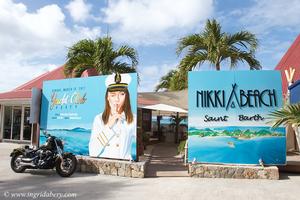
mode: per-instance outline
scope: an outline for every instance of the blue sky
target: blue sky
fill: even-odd
[[[93,39],[99,37],[105,36],[109,26],[109,32],[116,46],[126,44],[136,48],[139,55],[138,71],[141,75],[140,92],[152,91],[158,82],[159,78],[178,65],[180,58],[176,56],[175,51],[178,39],[188,34],[201,32],[207,19],[216,18],[222,25],[223,30],[227,32],[234,32],[242,30],[247,30],[256,34],[260,44],[256,54],[265,70],[273,69],[298,35],[300,30],[299,0],[246,0],[242,1],[234,0],[109,0],[109,5],[106,0],[17,0],[0,0],[0,7],[0,92],[8,91],[27,81],[41,74],[64,64],[67,48],[80,39],[89,38]],[[240,62],[237,68],[240,70],[248,68],[246,64]],[[199,70],[207,70],[211,69],[209,65],[205,64]],[[228,70],[225,62],[221,69]]]

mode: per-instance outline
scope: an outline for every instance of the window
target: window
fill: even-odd
[[[4,106],[3,131],[3,139],[18,140],[31,140],[32,126],[30,122],[29,123],[30,111],[30,107],[26,106]],[[23,130],[23,135],[21,132]],[[22,127],[23,124],[23,128]]]
[[[4,109],[4,123],[3,132],[4,130],[3,137],[5,139],[11,139],[11,128],[12,122],[11,124],[12,120],[12,107],[10,106],[5,106]]]
[[[24,110],[23,129],[23,140],[31,140],[31,129],[32,127],[30,121],[29,123],[30,111],[30,107],[25,107]]]
[[[13,118],[12,116],[13,120],[12,133],[12,138],[10,139],[16,140],[20,140],[21,126],[22,109],[22,107],[13,107],[12,112],[13,110]]]

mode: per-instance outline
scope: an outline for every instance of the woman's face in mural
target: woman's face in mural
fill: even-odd
[[[123,106],[125,101],[126,93],[123,91],[115,91],[113,92],[108,92],[108,101],[111,108],[111,112],[112,114],[117,113],[121,113],[123,110]]]

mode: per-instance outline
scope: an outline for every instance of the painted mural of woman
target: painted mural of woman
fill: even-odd
[[[131,160],[133,159],[131,154],[132,150],[132,144],[136,142],[136,118],[132,112],[130,102],[130,98],[128,88],[129,83],[131,82],[131,78],[129,74],[117,74],[108,75],[105,82],[107,88],[105,98],[105,107],[103,112],[97,115],[94,119],[89,145],[89,155],[95,157],[101,157],[110,158]]]

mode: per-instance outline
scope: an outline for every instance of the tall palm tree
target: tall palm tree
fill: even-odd
[[[113,47],[112,37],[104,37],[93,40],[87,39],[81,40],[70,47],[67,56],[67,61],[64,70],[66,76],[70,76],[77,77],[81,76],[82,72],[89,68],[95,68],[98,73],[104,75],[109,74],[113,72],[125,73],[136,72],[136,67],[138,63],[137,53],[135,49],[126,45],[120,46],[116,51]],[[121,59],[125,57],[127,62],[123,62]]]
[[[216,70],[220,70],[222,61],[229,59],[231,68],[237,67],[236,66],[239,61],[247,62],[251,69],[261,69],[261,66],[259,62],[255,57],[254,53],[258,45],[258,42],[254,34],[247,31],[242,31],[232,34],[226,33],[221,31],[221,25],[214,19],[210,20],[207,20],[206,25],[204,31],[198,34],[189,35],[180,39],[178,44],[177,51],[177,55],[179,55],[183,52],[187,53],[186,54],[180,63],[179,67],[184,69],[190,71],[194,69],[202,64],[207,61],[214,66]]]
[[[300,127],[300,103],[292,105],[288,105],[281,109],[273,112],[269,115],[272,117],[273,121],[273,127],[277,127],[283,124],[283,125],[287,125],[289,124]]]

